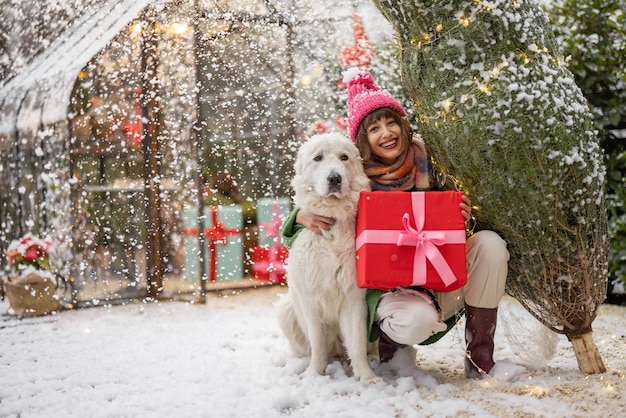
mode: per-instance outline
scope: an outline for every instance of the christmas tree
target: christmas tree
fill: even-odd
[[[415,106],[420,130],[439,169],[455,177],[473,202],[476,228],[496,230],[507,241],[510,255],[507,292],[520,301],[531,314],[552,330],[566,335],[573,344],[580,370],[585,373],[605,372],[605,367],[592,338],[592,323],[606,294],[608,245],[604,199],[604,169],[601,151],[587,103],[565,66],[544,13],[533,0],[430,0],[402,1],[376,0],[378,7],[395,28],[400,45],[400,62],[403,85]]]

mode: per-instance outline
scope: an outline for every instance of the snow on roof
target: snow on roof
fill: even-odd
[[[108,0],[89,9],[60,35],[52,44],[14,77],[5,81],[0,87],[0,135],[5,135],[15,131],[32,132],[42,125],[52,124],[66,119],[72,90],[79,71],[121,31],[149,5],[167,3],[167,0]]]

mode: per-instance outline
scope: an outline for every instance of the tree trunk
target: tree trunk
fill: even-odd
[[[570,342],[572,343],[579,368],[582,373],[589,374],[603,373],[606,372],[606,367],[603,362],[596,345],[593,340],[591,331],[587,333],[576,337],[571,336],[567,336]]]

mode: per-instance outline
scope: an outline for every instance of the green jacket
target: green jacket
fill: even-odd
[[[370,342],[376,341],[380,336],[380,329],[377,323],[374,321],[376,309],[381,298],[387,291],[376,289],[367,289],[366,296],[366,302],[368,309],[368,338]],[[296,218],[299,208],[294,208],[287,218],[283,222],[280,232],[283,244],[290,249],[299,232],[305,228],[303,225],[296,223]],[[419,345],[428,345],[437,341],[441,338],[455,325],[458,314],[445,321],[448,329],[432,336],[428,339]]]

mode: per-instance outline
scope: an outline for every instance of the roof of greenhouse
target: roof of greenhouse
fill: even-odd
[[[18,131],[33,131],[42,125],[52,124],[66,119],[72,88],[81,69],[148,5],[169,2],[164,0],[108,0],[85,11],[80,18],[70,26],[41,54],[34,59],[14,77],[6,81],[0,88],[0,135]]]
[[[0,136],[6,136],[16,132],[33,133],[43,127],[67,120],[72,91],[79,73],[91,59],[104,49],[117,35],[149,6],[167,5],[174,0],[102,0],[78,13],[80,17],[73,22],[40,54],[36,56],[25,66],[19,69],[14,77],[0,81]],[[213,11],[222,11],[221,16],[236,16],[268,15],[275,12],[288,17],[291,22],[312,22],[322,19],[340,20],[348,18],[356,11],[357,6],[364,7],[365,16],[372,14],[366,10],[375,6],[368,0],[322,0],[315,2],[304,0],[273,0],[269,2],[262,0],[200,0],[204,8]],[[381,30],[381,16],[374,13],[368,24],[373,39],[388,30]],[[345,34],[349,39],[352,35],[347,25]],[[213,12],[208,15],[214,17]]]

